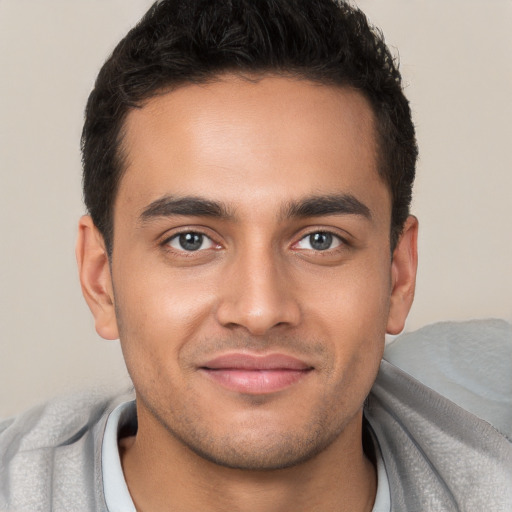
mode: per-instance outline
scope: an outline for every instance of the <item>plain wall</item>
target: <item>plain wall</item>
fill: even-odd
[[[146,0],[0,0],[0,417],[13,414],[52,395],[87,386],[121,386],[127,379],[118,342],[101,340],[95,333],[91,316],[81,296],[74,256],[77,219],[84,211],[81,200],[81,170],[79,142],[85,102],[99,68],[115,44],[152,3]],[[413,210],[420,220],[420,262],[416,300],[405,330],[413,330],[434,321],[494,317],[512,320],[512,175],[510,150],[512,142],[512,58],[512,2],[508,0],[361,0],[357,3],[384,32],[389,46],[399,49],[402,73],[415,118],[421,154]]]

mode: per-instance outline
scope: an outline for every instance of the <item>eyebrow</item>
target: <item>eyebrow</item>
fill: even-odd
[[[233,218],[233,213],[222,203],[195,196],[177,197],[167,195],[154,201],[142,210],[139,218],[142,222],[146,222],[154,218],[173,216],[196,216],[217,218],[224,219]]]
[[[176,197],[167,195],[152,202],[142,210],[139,218],[143,223],[159,217],[180,216],[189,216],[206,217],[222,219],[234,219],[234,212],[223,203],[195,196]],[[335,195],[326,195],[310,196],[300,200],[290,202],[283,208],[281,218],[301,218],[334,215],[359,215],[371,221],[372,216],[369,208],[351,194],[337,194]]]
[[[355,215],[363,217],[369,220],[372,219],[371,211],[367,206],[351,194],[337,194],[333,195],[321,195],[308,197],[302,200],[289,202],[282,215],[286,218],[297,218],[312,217],[334,215]]]

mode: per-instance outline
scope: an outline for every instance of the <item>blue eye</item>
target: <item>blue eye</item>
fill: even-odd
[[[211,239],[202,233],[192,232],[186,232],[175,235],[167,242],[169,246],[177,250],[191,252],[212,248],[215,244]]]
[[[323,232],[319,231],[319,232],[310,233],[301,239],[297,244],[297,248],[302,249],[306,249],[318,251],[324,251],[335,248],[341,245],[342,241],[339,237],[328,232]]]

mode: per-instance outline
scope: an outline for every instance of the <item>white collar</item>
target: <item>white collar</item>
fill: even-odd
[[[118,434],[121,426],[125,423],[127,419],[135,413],[135,405],[133,401],[122,403],[111,412],[107,420],[102,446],[102,463],[103,486],[106,505],[109,512],[137,512],[128,489],[121,465],[118,443]],[[374,435],[372,435],[377,467],[377,490],[375,502],[372,512],[391,512],[389,483],[380,449]]]

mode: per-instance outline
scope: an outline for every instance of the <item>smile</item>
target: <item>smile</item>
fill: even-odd
[[[247,394],[266,394],[280,391],[300,381],[313,370],[311,366],[293,357],[282,354],[273,354],[261,356],[238,353],[233,353],[220,356],[199,367],[201,372],[218,384],[229,390]]]

